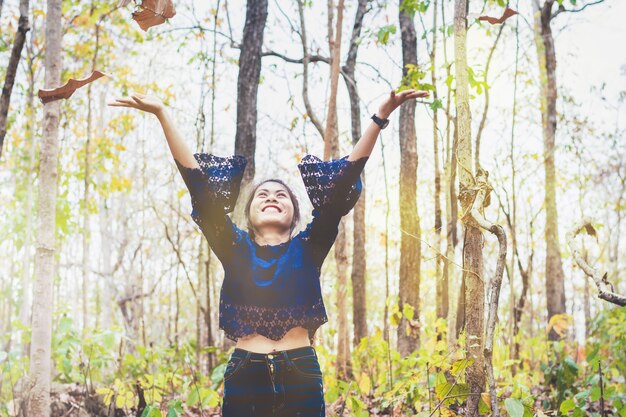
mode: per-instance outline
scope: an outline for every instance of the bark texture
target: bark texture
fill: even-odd
[[[483,355],[484,303],[485,295],[482,252],[484,239],[481,231],[469,212],[476,195],[472,167],[471,121],[467,67],[467,53],[466,49],[468,0],[456,0],[455,5],[454,26],[456,81],[457,144],[457,158],[459,185],[459,196],[462,212],[467,214],[462,218],[465,233],[463,251],[463,286],[465,291],[461,295],[464,299],[464,320],[467,338],[467,356],[474,361],[466,370],[466,377],[470,392],[467,402],[466,416],[473,417],[478,415],[478,407],[480,396],[484,389],[486,380]]]
[[[365,246],[366,238],[365,215],[366,187],[364,186],[360,197],[353,211],[353,240],[352,269],[351,276],[353,300],[353,318],[354,334],[353,345],[357,346],[362,338],[367,336],[366,280],[366,257]],[[359,97],[355,74],[355,67],[358,49],[358,42],[364,17],[367,11],[367,5],[372,0],[359,0],[357,7],[346,63],[343,67],[344,79],[349,95],[351,115],[351,132],[353,145],[357,143],[361,136],[361,117],[359,103]],[[360,179],[365,186],[365,177],[363,172]]]
[[[33,290],[32,333],[30,360],[30,382],[26,413],[30,416],[45,417],[50,416],[51,337],[53,302],[53,283],[55,268],[55,254],[56,250],[55,233],[56,197],[57,192],[58,132],[60,117],[60,101],[54,101],[44,105],[43,134],[40,154],[39,191],[39,219],[35,266],[35,279]],[[61,51],[62,29],[61,0],[47,0],[45,40],[46,47],[45,66],[45,88],[58,87],[61,83]]]
[[[557,97],[556,76],[556,58],[554,40],[551,29],[552,7],[555,0],[546,0],[543,5],[539,6],[539,0],[532,0],[535,12],[535,40],[539,65],[541,100],[541,112],[544,147],[545,195],[544,201],[546,217],[545,233],[546,251],[545,274],[545,281],[548,321],[555,315],[565,313],[565,304],[564,275],[559,244],[558,221],[556,193],[555,138],[557,125],[556,102]],[[549,334],[550,340],[557,340],[560,336],[552,329]]]
[[[256,127],[257,123],[257,98],[261,69],[263,37],[268,13],[268,0],[248,0],[246,8],[246,16],[239,60],[239,69],[237,87],[237,117],[235,141],[235,154],[243,155],[248,160],[242,182],[240,195],[247,196],[250,184],[255,174]],[[234,216],[236,221],[243,221],[243,204],[238,204]]]
[[[415,101],[411,100],[400,106],[399,127],[399,135],[401,154],[399,194],[400,202],[401,249],[400,260],[399,289],[399,306],[401,312],[413,311],[412,317],[407,317],[404,313],[397,330],[398,342],[398,351],[405,357],[419,347],[419,295],[421,252],[421,238],[420,221],[416,202],[417,170],[418,161],[417,148],[417,141],[415,129]],[[403,63],[403,76],[407,73],[406,64],[417,65],[417,41],[414,23],[411,16],[400,11],[399,18],[401,32]]]
[[[6,73],[5,80],[0,98],[0,159],[2,156],[3,146],[7,131],[7,119],[11,96],[17,72],[17,70],[26,38],[26,34],[30,29],[28,17],[29,7],[29,0],[20,0],[19,11],[20,9],[20,16],[18,21],[18,25]],[[0,12],[3,4],[0,1]]]

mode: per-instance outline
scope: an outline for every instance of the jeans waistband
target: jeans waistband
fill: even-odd
[[[254,352],[239,348],[235,348],[232,354],[232,357],[238,357],[250,360],[251,361],[268,361],[266,360],[281,361],[286,360],[287,358],[291,359],[314,355],[317,359],[317,354],[313,346],[304,346],[302,347],[265,353]]]

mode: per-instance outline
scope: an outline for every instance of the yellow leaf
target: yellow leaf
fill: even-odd
[[[440,409],[441,413],[441,417],[457,417],[457,414],[452,411],[449,409],[443,406]]]
[[[403,306],[403,314],[408,320],[412,320],[414,316],[414,307],[407,303],[406,302]]]
[[[568,314],[565,313],[561,314],[557,314],[551,317],[548,326],[547,331],[548,333],[552,329],[560,336],[564,336],[566,332],[571,326],[573,323],[573,317]]]
[[[371,387],[371,379],[366,373],[362,372],[358,382],[361,393],[365,395],[369,394]]]
[[[480,394],[483,401],[486,405],[488,408],[490,412],[491,410],[491,400],[490,393],[488,392],[484,392]]]

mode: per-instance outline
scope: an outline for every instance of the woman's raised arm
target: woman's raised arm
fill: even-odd
[[[392,90],[390,94],[380,106],[376,115],[382,119],[387,119],[396,108],[406,101],[412,99],[427,97],[429,92],[410,89],[401,92],[397,94]],[[376,123],[372,120],[350,154],[347,160],[354,161],[362,157],[370,155],[375,145],[381,129]]]
[[[109,104],[111,106],[134,108],[154,114],[158,118],[164,133],[171,152],[175,160],[183,166],[189,168],[200,168],[190,149],[186,145],[180,133],[173,122],[170,115],[162,101],[158,98],[141,94],[135,94],[128,98],[120,98]]]
[[[213,251],[225,266],[233,260],[235,246],[244,236],[244,232],[235,226],[227,214],[233,210],[239,193],[240,185],[246,165],[246,161],[244,157],[238,155],[226,157],[219,157],[211,154],[203,153],[194,155],[188,148],[161,100],[157,98],[143,95],[136,94],[128,98],[117,99],[111,106],[135,108],[144,111],[155,114],[160,122],[170,149],[180,173],[190,193],[192,208],[191,217],[199,226]]]

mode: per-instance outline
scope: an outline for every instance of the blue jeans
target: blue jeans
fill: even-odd
[[[322,375],[315,349],[311,346],[279,351],[268,354],[252,352],[236,347],[229,359],[224,375],[224,394],[222,410],[222,417],[325,417],[325,408]]]

